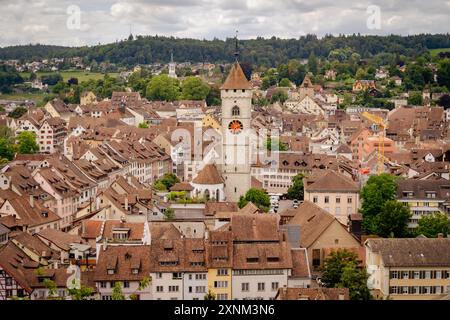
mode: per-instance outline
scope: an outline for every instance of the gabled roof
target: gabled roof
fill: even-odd
[[[379,253],[382,257],[384,266],[389,267],[435,267],[439,266],[446,267],[450,266],[450,238],[435,238],[431,239],[425,238],[411,238],[397,239],[393,239],[368,239],[366,242],[366,247],[370,248],[373,252]]]
[[[338,192],[358,192],[359,188],[357,184],[352,180],[343,175],[332,170],[328,170],[328,171],[311,184],[309,185],[305,185],[305,191],[320,191],[327,192],[325,191]]]
[[[213,185],[222,184],[224,183],[223,179],[219,173],[216,166],[213,164],[208,164],[204,166],[204,167],[197,175],[193,180],[192,182],[196,184]]]
[[[230,72],[227,78],[223,84],[220,88],[221,90],[232,89],[252,89],[251,85],[245,76],[245,75],[239,63],[235,62],[232,67]]]
[[[300,246],[306,248],[312,245],[329,226],[336,220],[332,215],[323,209],[313,203],[309,201],[304,201],[297,209],[296,215],[289,221],[289,225],[300,225]]]

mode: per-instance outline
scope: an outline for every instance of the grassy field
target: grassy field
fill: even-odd
[[[32,100],[36,102],[38,104],[43,101],[44,95],[46,94],[42,93],[18,93],[14,94],[0,94],[0,100],[4,99],[5,100],[14,100],[19,101]]]
[[[103,73],[96,72],[80,71],[62,71],[60,72],[37,72],[37,76],[40,77],[44,75],[46,75],[54,73],[60,73],[65,81],[69,80],[71,78],[77,78],[80,83],[84,81],[87,81],[92,79],[94,80],[103,79],[103,78],[105,74]],[[28,72],[24,72],[20,74],[24,79],[28,79],[30,75],[30,73]],[[108,73],[109,76],[113,77],[117,77],[119,73]]]
[[[430,52],[432,57],[438,56],[437,55],[441,52],[450,52],[450,48],[440,48],[438,49],[431,49]]]

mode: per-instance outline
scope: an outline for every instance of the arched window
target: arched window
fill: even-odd
[[[232,115],[235,116],[239,116],[240,114],[240,110],[238,106],[234,106],[232,109]]]

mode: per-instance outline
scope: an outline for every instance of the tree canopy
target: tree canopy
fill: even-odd
[[[199,77],[187,77],[182,83],[182,99],[193,100],[205,100],[209,93],[210,89],[209,85],[208,85],[202,81]]]
[[[180,95],[179,83],[177,79],[171,78],[167,74],[162,74],[152,78],[149,83],[146,91],[147,97],[150,100],[174,101],[178,99]]]
[[[26,131],[22,131],[17,137],[17,141],[18,141],[17,145],[18,153],[23,154],[33,154],[38,152],[39,150],[39,146],[36,141],[36,135],[34,132]]]
[[[270,199],[266,192],[260,189],[255,188],[251,188],[246,192],[245,196],[241,196],[239,201],[238,204],[239,208],[243,208],[248,202],[252,202],[255,205],[262,210],[266,212],[269,210],[270,204]]]
[[[288,198],[291,199],[303,200],[304,198],[304,186],[303,181],[304,175],[300,173],[301,174],[298,174],[292,178],[292,186],[288,188],[287,195]]]
[[[450,220],[446,213],[438,212],[433,214],[423,216],[418,222],[418,226],[416,230],[416,235],[423,235],[427,237],[432,238],[437,237],[441,233],[445,237],[449,234],[450,224]]]
[[[395,176],[384,173],[377,176],[371,176],[361,191],[361,198],[362,202],[360,211],[363,217],[363,221],[362,225],[366,232],[376,234],[377,231],[376,226],[376,217],[382,210],[384,203],[389,200],[395,200],[396,196],[396,190],[397,186]]]

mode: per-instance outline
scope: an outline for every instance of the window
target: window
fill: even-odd
[[[350,204],[352,203],[352,197],[348,197],[347,199],[347,203]]]
[[[232,115],[235,116],[239,116],[240,114],[240,110],[238,106],[234,106],[232,109]]]
[[[214,281],[214,288],[227,288],[228,286],[228,281]]]
[[[313,249],[312,253],[313,263],[313,267],[317,267],[320,266],[321,262],[320,253],[320,249]]]
[[[241,287],[242,292],[248,292],[249,290],[249,283],[243,283],[242,282]]]
[[[325,196],[324,199],[324,203],[329,203],[329,196]]]
[[[177,279],[181,279],[182,278],[182,274],[180,273],[173,273],[172,278],[172,279],[176,280]]]
[[[156,278],[161,279],[162,277],[162,273],[156,273]]]
[[[163,292],[163,286],[156,286],[156,292]]]
[[[318,202],[318,198],[319,197],[315,196],[313,198],[313,203],[317,203]]]
[[[124,289],[125,288],[129,288],[130,286],[130,285],[129,281],[124,281],[123,284]]]
[[[218,269],[217,272],[217,276],[227,276],[228,274],[228,269]]]
[[[169,292],[178,292],[179,290],[179,286],[169,286]]]
[[[340,203],[340,198],[338,195],[336,198],[336,203]]]
[[[258,291],[265,291],[265,283],[261,282],[263,283],[258,283]]]
[[[390,271],[390,279],[398,279],[398,271]]]
[[[279,283],[277,282],[272,282],[271,286],[272,290],[273,291],[277,291],[279,286]]]
[[[102,288],[106,288],[107,286],[107,282],[100,282],[100,287]]]
[[[206,287],[204,286],[196,286],[195,288],[195,292],[198,293],[206,293]]]
[[[217,300],[228,300],[228,294],[217,294],[216,297]]]

